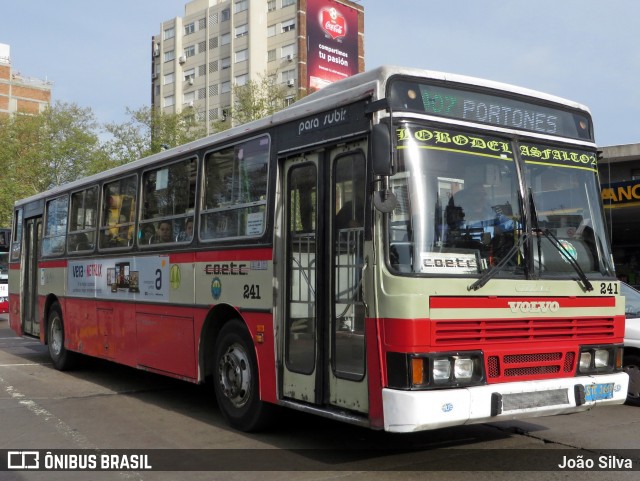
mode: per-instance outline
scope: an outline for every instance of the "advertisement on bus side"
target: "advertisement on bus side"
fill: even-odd
[[[126,257],[103,260],[99,259],[70,261],[68,265],[67,277],[68,295],[80,297],[91,297],[128,300],[169,301],[170,271],[169,256],[153,256],[151,257]]]

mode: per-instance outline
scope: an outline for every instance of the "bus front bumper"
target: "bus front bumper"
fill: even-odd
[[[384,430],[392,432],[410,432],[434,429],[450,426],[500,421],[585,411],[597,405],[623,404],[626,400],[628,385],[628,375],[622,372],[594,377],[590,376],[496,384],[463,388],[422,391],[406,391],[391,389],[383,389]]]

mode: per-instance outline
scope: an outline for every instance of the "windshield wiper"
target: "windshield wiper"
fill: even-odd
[[[571,265],[578,275],[579,279],[582,283],[586,292],[592,291],[593,287],[586,275],[576,260],[567,249],[548,228],[540,231],[560,253],[565,260]]]
[[[539,225],[536,207],[534,201],[532,189],[529,187],[529,200],[533,227],[534,227],[533,231],[537,233],[538,262],[541,270],[541,261],[542,256],[541,247],[541,238],[539,234],[542,233],[558,251],[561,255],[572,267],[578,275],[585,291],[592,291],[593,287],[583,270],[572,255],[566,248],[555,236],[548,228],[542,230]]]
[[[467,287],[468,291],[474,290],[475,291],[481,288],[492,278],[499,273],[517,252],[519,252],[528,236],[526,233],[522,233],[517,243],[513,245],[504,257],[500,261],[500,262],[490,269],[485,272],[482,276],[473,283]]]
[[[539,223],[537,211],[534,200],[533,195],[532,189],[529,187],[529,204],[530,220],[532,228],[532,232],[539,232],[541,231]],[[541,266],[542,251],[541,240],[540,236],[538,234],[536,237],[537,241],[536,246],[537,247],[538,265]],[[531,268],[532,274],[535,279],[535,275],[536,277],[535,268],[535,263],[532,263]]]

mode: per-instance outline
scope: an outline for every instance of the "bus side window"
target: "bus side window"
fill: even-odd
[[[192,236],[197,170],[197,157],[191,157],[157,168],[148,170],[143,173],[142,184],[143,197],[138,244],[143,247],[152,244],[165,244],[175,242],[190,242]],[[191,236],[186,232],[191,228]]]
[[[244,141],[224,149],[208,153],[204,160],[204,194],[202,198],[200,225],[200,237],[206,240],[231,239],[239,237],[258,237],[265,232],[265,220],[270,141],[267,135]]]
[[[46,221],[44,235],[42,241],[42,252],[44,256],[56,255],[63,254],[65,250],[68,212],[68,197],[65,195],[47,202],[46,215]]]
[[[81,252],[87,252],[93,250],[95,243],[95,230],[97,226],[97,219],[99,190],[97,185],[89,188],[72,193],[71,198],[71,204],[69,216],[68,253]]]
[[[130,176],[104,185],[103,206],[103,213],[102,224],[100,228],[99,248],[115,248],[130,247],[132,243],[135,219],[135,212],[137,189],[136,176]]]

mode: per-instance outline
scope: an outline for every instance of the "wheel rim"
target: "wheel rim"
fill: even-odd
[[[250,396],[251,376],[251,372],[249,360],[246,352],[241,346],[234,344],[228,348],[220,360],[219,365],[219,380],[220,386],[224,395],[235,407],[240,408],[246,404]]]
[[[60,321],[59,317],[55,317],[51,323],[50,337],[49,341],[51,352],[57,356],[61,354],[63,343],[63,333],[62,324]]]

